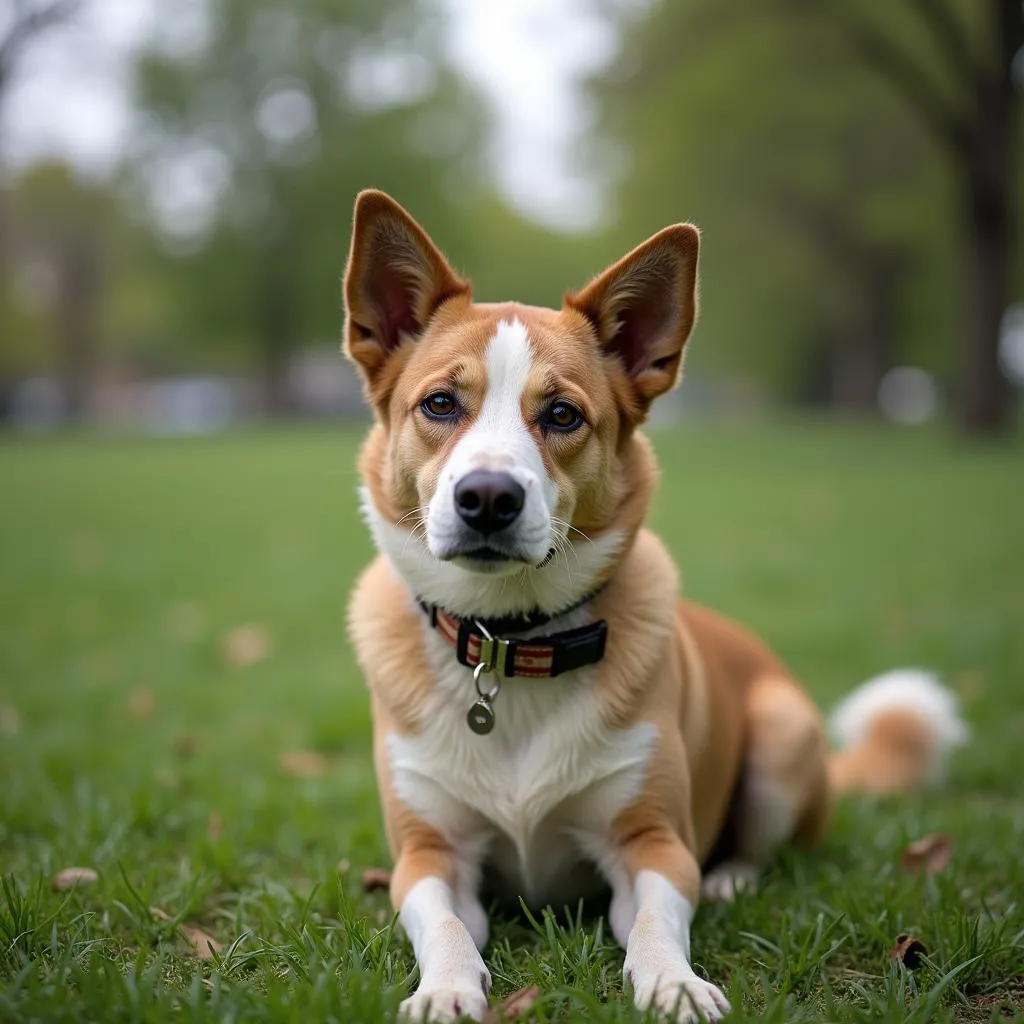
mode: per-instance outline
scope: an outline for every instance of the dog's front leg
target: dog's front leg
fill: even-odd
[[[632,986],[636,1005],[643,1010],[650,1007],[682,1024],[703,1017],[709,1021],[718,1021],[731,1006],[718,988],[698,977],[690,964],[690,926],[700,890],[700,870],[693,856],[668,823],[633,834],[620,850],[623,870],[613,892],[612,921],[617,937],[626,944],[624,976]]]
[[[486,1011],[491,979],[467,925],[456,913],[456,898],[453,888],[456,877],[455,862],[452,852],[437,833],[422,830],[424,834],[405,838],[392,878],[391,896],[402,926],[412,942],[420,974],[420,982],[416,992],[402,1003],[402,1013],[413,1020],[452,1021],[462,1016],[480,1021]],[[467,908],[465,895],[459,901],[459,910],[464,916],[479,917],[484,929],[482,938],[486,937],[486,919],[475,897]],[[475,931],[479,931],[480,921],[471,921]]]

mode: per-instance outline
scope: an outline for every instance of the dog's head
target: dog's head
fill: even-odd
[[[357,198],[345,286],[347,314],[345,350],[361,372],[377,420],[361,458],[368,515],[377,541],[418,594],[461,614],[493,615],[539,607],[552,613],[576,601],[603,576],[625,540],[638,530],[653,481],[653,468],[636,431],[653,401],[679,379],[684,346],[694,323],[699,234],[691,224],[667,227],[617,262],[580,291],[566,295],[561,311],[518,305],[473,303],[469,282],[456,273],[414,219],[384,193],[367,190]]]

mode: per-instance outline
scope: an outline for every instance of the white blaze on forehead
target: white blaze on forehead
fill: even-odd
[[[502,461],[522,458],[530,450],[539,455],[523,419],[522,400],[533,359],[533,352],[526,327],[517,319],[500,322],[485,351],[486,393],[478,418],[464,440],[471,443],[466,447],[476,449],[476,458],[488,461],[485,469],[511,469],[512,465],[500,465]]]
[[[458,476],[473,469],[484,469],[510,472],[524,486],[547,480],[542,457],[523,417],[522,399],[533,362],[534,353],[525,324],[517,319],[500,321],[485,350],[486,392],[478,417],[454,450],[449,462],[450,471]]]

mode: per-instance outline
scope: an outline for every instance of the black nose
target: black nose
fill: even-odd
[[[467,524],[485,535],[497,532],[509,526],[519,516],[525,501],[525,491],[509,473],[477,470],[469,473],[461,479],[455,487],[454,498],[458,514]]]

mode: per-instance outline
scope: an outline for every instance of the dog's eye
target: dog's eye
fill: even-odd
[[[426,398],[421,404],[421,410],[429,417],[435,419],[442,419],[452,416],[457,410],[457,404],[452,396],[444,392],[437,392]]]
[[[564,401],[555,401],[546,411],[543,417],[543,425],[548,428],[564,432],[570,432],[580,427],[584,421],[582,413],[574,406]]]

